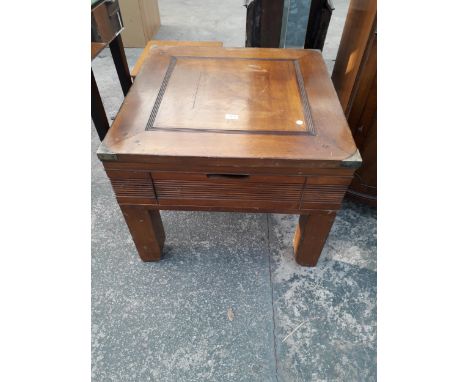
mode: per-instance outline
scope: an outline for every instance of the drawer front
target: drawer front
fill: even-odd
[[[331,177],[325,176],[323,177],[308,177],[304,189],[302,198],[301,209],[313,209],[324,205],[329,206],[326,208],[335,209],[339,209],[345,193],[353,177]]]
[[[290,209],[299,209],[302,191],[305,181],[305,177],[295,176],[288,177],[282,176],[268,176],[243,174],[215,173],[203,174],[154,172],[151,174],[159,205],[164,206],[224,207],[239,208],[273,208],[278,207]]]
[[[157,200],[154,191],[151,177],[149,172],[119,171],[106,171],[111,182],[114,192],[119,203],[133,204],[131,203],[140,204],[156,204]]]
[[[344,195],[352,178],[348,176],[287,176],[222,173],[210,173],[156,172],[117,170],[106,170],[119,203],[124,204],[145,204],[178,209],[201,209],[238,210],[281,211],[296,212],[318,209],[339,209]]]

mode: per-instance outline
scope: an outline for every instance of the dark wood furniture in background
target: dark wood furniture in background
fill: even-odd
[[[354,138],[362,156],[363,164],[357,171],[348,191],[348,196],[375,206],[377,202],[377,31],[377,7],[376,0],[351,0],[349,9],[332,76],[333,82]]]
[[[329,24],[334,8],[333,3],[329,0],[312,0],[309,13],[309,17],[304,47],[306,49],[318,49],[322,51],[324,46]]]
[[[246,47],[255,47],[276,48],[280,46],[284,0],[247,0],[246,33]]]
[[[342,199],[361,160],[320,52],[316,51],[279,49],[228,49],[212,47],[159,47],[150,51],[112,126],[100,147],[98,152],[141,258],[145,261],[155,261],[161,258],[165,236],[159,210],[197,210],[212,211],[296,213],[301,215],[294,242],[295,256],[299,264],[311,266],[316,264]]]
[[[105,47],[109,45],[123,93],[126,95],[130,89],[132,82],[120,34],[123,29],[120,13],[118,1],[92,0],[91,11],[91,60],[93,60]],[[102,102],[97,84],[92,69],[91,72],[91,112],[93,121],[99,137],[102,142],[109,128],[107,116]]]
[[[246,47],[258,47],[273,48],[280,47],[282,29],[287,27],[282,23],[288,21],[288,14],[283,20],[284,4],[284,0],[246,0],[247,7],[246,28]],[[329,24],[334,7],[331,0],[311,0],[304,46],[305,49],[316,49],[323,50],[324,43],[327,33]],[[289,28],[295,28],[296,24],[290,20]],[[293,12],[288,7],[287,12]],[[295,11],[297,15],[297,9]]]

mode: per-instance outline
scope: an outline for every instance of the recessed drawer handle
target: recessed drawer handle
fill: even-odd
[[[218,179],[236,179],[240,180],[241,179],[245,179],[249,178],[249,175],[245,174],[206,174],[207,178]]]

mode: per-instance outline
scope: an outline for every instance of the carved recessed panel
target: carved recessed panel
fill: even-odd
[[[312,120],[312,114],[304,85],[304,81],[298,60],[288,59],[236,58],[209,57],[171,57],[145,130],[164,130],[202,133],[206,132],[217,133],[295,135],[315,135]]]

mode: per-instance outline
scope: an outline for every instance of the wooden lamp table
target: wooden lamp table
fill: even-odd
[[[295,259],[301,265],[314,266],[317,262],[345,193],[361,160],[320,52],[311,50],[201,47],[159,47],[150,51],[113,124],[98,151],[142,261],[157,261],[162,257],[165,234],[159,210],[191,210],[243,212],[265,212],[301,214],[294,241]]]

